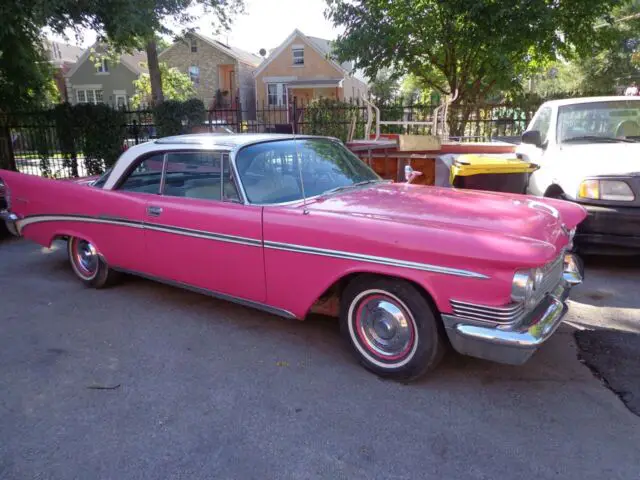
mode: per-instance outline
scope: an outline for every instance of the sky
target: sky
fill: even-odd
[[[219,34],[218,38],[232,45],[256,54],[262,48],[269,50],[275,48],[287,38],[296,27],[307,35],[329,39],[334,39],[339,33],[324,16],[324,12],[326,4],[325,0],[245,0],[245,14],[236,17],[230,32]],[[94,43],[96,36],[94,32],[85,31],[80,42],[71,35],[66,39],[49,35],[51,38],[86,47]],[[198,32],[208,36],[213,36],[212,16],[202,16],[194,26]]]

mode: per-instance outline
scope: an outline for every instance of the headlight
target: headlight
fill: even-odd
[[[633,201],[635,197],[634,193],[626,182],[617,180],[607,180],[589,179],[584,181],[580,184],[578,197],[586,199],[621,201]]]
[[[535,286],[535,277],[532,271],[528,270],[524,271],[518,271],[514,276],[512,286],[511,300],[520,303],[527,303],[532,298]]]

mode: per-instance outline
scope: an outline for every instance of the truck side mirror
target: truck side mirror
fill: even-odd
[[[538,148],[542,148],[543,146],[540,132],[536,130],[533,130],[524,132],[522,136],[522,140],[521,140],[523,144],[528,144],[533,145]]]

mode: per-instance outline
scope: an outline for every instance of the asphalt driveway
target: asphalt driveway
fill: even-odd
[[[320,317],[304,322],[290,321],[141,279],[130,279],[115,288],[99,291],[84,288],[72,275],[61,247],[49,252],[25,241],[0,241],[0,479],[134,479],[400,478],[503,479],[515,478],[636,479],[640,471],[640,421],[578,358],[572,330],[589,324],[607,327],[619,320],[626,330],[640,326],[639,305],[625,303],[625,294],[640,291],[639,271],[599,264],[584,289],[610,292],[604,296],[576,296],[569,322],[525,367],[509,367],[451,355],[433,376],[410,386],[381,380],[359,367],[341,343],[335,321]]]

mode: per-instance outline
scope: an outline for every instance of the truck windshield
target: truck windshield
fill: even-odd
[[[610,101],[594,102],[560,106],[558,113],[557,138],[559,143],[591,143],[634,142],[640,140],[640,100],[614,100]]]

